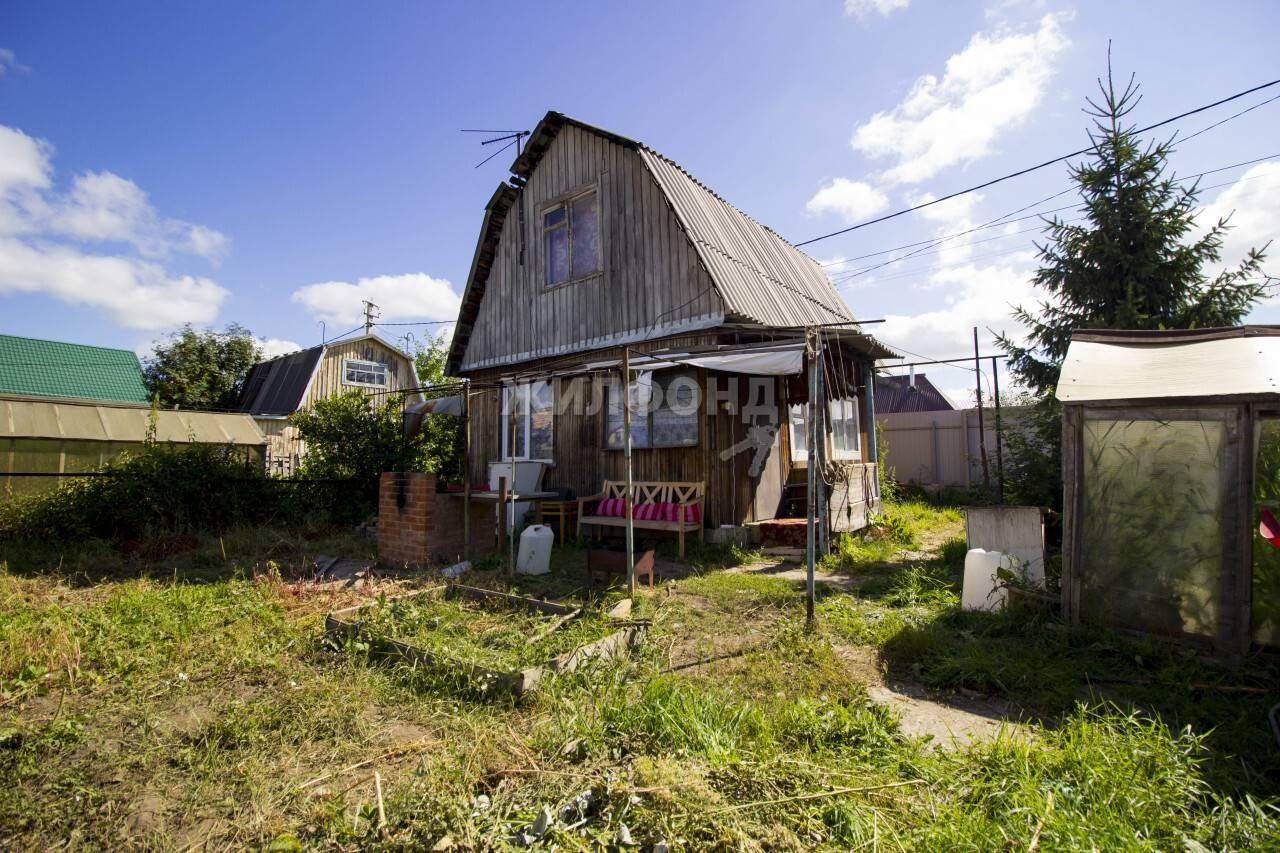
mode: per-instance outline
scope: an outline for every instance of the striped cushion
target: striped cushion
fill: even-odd
[[[596,509],[596,515],[600,516],[617,517],[625,516],[625,507],[622,498],[610,498],[599,502]]]
[[[662,509],[663,504],[657,503],[647,503],[636,506],[633,510],[633,519],[646,521],[651,520],[662,520]]]

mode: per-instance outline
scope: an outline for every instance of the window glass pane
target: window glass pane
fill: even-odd
[[[544,213],[544,227],[552,227],[560,224],[566,221],[567,210],[564,205],[560,205]]]
[[[790,429],[792,456],[797,459],[807,459],[807,407],[802,404],[794,404],[789,407]]]
[[[553,390],[550,382],[541,381],[532,384],[529,426],[530,433],[529,442],[531,449],[531,459],[552,459],[554,426],[553,415]]]
[[[1157,633],[1212,636],[1217,630],[1222,553],[1223,475],[1226,442],[1224,422],[1215,420],[1111,420],[1087,418],[1083,430],[1083,501],[1080,606],[1082,617]]]
[[[1276,518],[1280,518],[1280,417],[1261,417],[1255,424],[1255,479],[1254,510],[1251,523],[1253,539],[1252,624],[1254,642],[1280,646],[1280,550],[1262,536],[1259,529],[1264,508]]]
[[[546,232],[546,284],[552,284],[567,280],[569,276],[569,247],[568,230],[564,226]]]
[[[696,384],[689,372],[676,372],[663,375],[662,380],[654,389],[654,393],[660,396],[661,403],[652,415],[652,427],[651,444],[655,447],[670,447],[693,446],[698,443],[699,421],[696,403]]]
[[[572,231],[572,277],[580,277],[596,271],[600,269],[599,218],[597,196],[594,191],[572,201],[571,227]]]
[[[528,384],[516,385],[514,392],[515,418],[515,458],[527,458],[527,428]],[[510,455],[510,444],[512,429],[509,406],[511,401],[512,389],[508,387],[503,389],[504,403],[502,410],[502,420],[500,425],[502,456],[507,459]]]
[[[388,385],[388,365],[372,362],[348,359],[344,361],[344,382],[348,384],[354,384],[384,386]]]
[[[649,447],[649,417],[646,404],[649,399],[649,378],[652,374],[639,374],[631,384],[632,407],[631,416],[631,436],[633,449]],[[620,381],[613,380],[606,387],[606,446],[611,449],[624,449],[623,422],[623,412],[621,402]]]

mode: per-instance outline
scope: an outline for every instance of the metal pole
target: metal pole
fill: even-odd
[[[806,610],[807,624],[812,627],[815,617],[815,538],[816,482],[814,472],[817,461],[816,403],[817,397],[817,355],[816,336],[811,330],[807,332],[807,348],[809,360],[808,381],[808,421],[807,426],[808,438],[806,526]]]
[[[622,363],[622,392],[625,469],[625,492],[624,503],[626,515],[625,537],[626,541],[628,594],[634,598],[635,594],[635,557],[634,553],[632,448],[630,385],[630,363],[629,348],[624,348]]]
[[[463,491],[464,496],[463,517],[463,523],[464,547],[463,556],[465,560],[469,561],[472,555],[471,538],[471,480],[470,471],[471,449],[471,407],[469,385],[463,391],[464,442],[462,474],[464,478]]]
[[[829,414],[826,389],[825,364],[822,355],[823,342],[820,331],[815,335],[819,353],[817,360],[818,385],[817,402],[817,417],[815,421],[815,430],[820,439],[816,447],[819,477],[815,483],[815,516],[817,553],[828,554],[828,518],[825,474],[827,457],[826,438],[829,433],[826,422]]]
[[[1003,441],[1001,404],[999,392],[998,371],[998,362],[996,357],[992,357],[991,361],[993,374],[993,389],[996,435],[997,470],[998,488],[998,503],[1003,505],[1005,501],[1005,484],[1003,468],[1003,458],[1002,445]]]
[[[975,325],[973,329],[976,399],[980,456],[982,471],[984,492],[989,498],[990,492],[990,475],[987,451],[982,404],[981,371],[981,363],[979,354],[978,329]]]
[[[511,574],[515,575],[515,520],[514,515],[515,503],[513,498],[517,490],[515,457],[516,427],[515,407],[516,399],[516,385],[513,381],[509,387],[507,403],[509,422],[509,490],[506,495],[507,500],[503,500],[502,509],[507,526],[508,538],[508,569]]]

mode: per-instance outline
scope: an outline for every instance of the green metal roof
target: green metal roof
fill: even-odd
[[[145,403],[149,400],[143,380],[139,359],[133,351],[28,338],[0,334],[0,394],[46,397],[62,397]]]

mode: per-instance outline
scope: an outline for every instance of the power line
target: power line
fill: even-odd
[[[986,228],[994,227],[1076,208],[1074,204],[1039,212],[1016,219],[997,221],[954,234],[915,244],[924,248],[883,262],[855,270],[848,270],[838,273],[831,279],[834,284],[842,284],[868,272],[913,258],[939,254],[946,249],[927,251],[948,240]],[[1239,178],[1234,180],[1197,188],[1201,192],[1237,185],[1245,182],[1274,177],[1270,175],[1258,175],[1251,178]],[[1011,233],[967,242],[965,246],[1002,239],[1041,230],[1038,226]],[[1017,250],[1011,250],[974,258],[968,258],[958,262],[925,269],[913,270],[912,273],[925,272],[931,269],[943,269],[987,257],[993,257]],[[1180,180],[1190,180],[1208,174],[1258,162],[1280,156],[1276,154],[1256,160],[1204,172]],[[1081,216],[1061,221],[1068,223],[1079,221],[1085,217]],[[878,279],[878,281],[888,281],[903,277],[899,276]],[[1242,199],[1256,193],[1241,194]]]
[[[895,218],[1039,170],[1094,150],[1096,146],[1090,146],[1040,163],[934,199],[794,244],[798,248]],[[1238,99],[1280,83],[1280,79],[1276,79],[1155,123],[1132,131],[1138,135]]]

